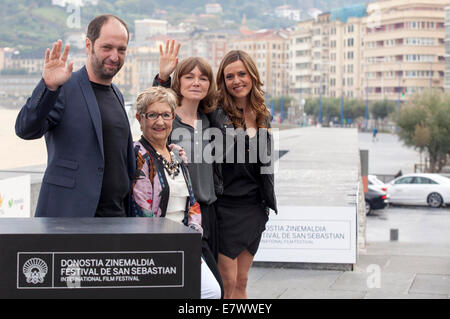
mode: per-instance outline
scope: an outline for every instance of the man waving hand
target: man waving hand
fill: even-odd
[[[52,49],[46,51],[44,69],[41,80],[18,115],[15,128],[18,136],[25,139],[35,139],[45,136],[48,155],[48,161],[42,184],[35,216],[58,217],[126,217],[128,213],[128,199],[130,186],[134,176],[135,161],[130,128],[125,110],[123,97],[119,90],[111,81],[123,65],[129,39],[129,32],[125,23],[117,17],[110,15],[101,15],[91,21],[88,27],[86,42],[87,61],[85,66],[78,71],[73,72],[73,62],[67,63],[70,46],[66,45],[62,53],[62,40],[55,42]]]

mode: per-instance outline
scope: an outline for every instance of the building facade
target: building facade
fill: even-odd
[[[296,95],[301,98],[309,96],[312,94],[312,85],[311,81],[312,77],[312,36],[314,20],[307,20],[309,21],[300,22],[295,30],[289,34],[290,52],[289,51],[290,71],[290,94],[294,96]]]
[[[289,5],[286,5],[282,6],[276,7],[274,12],[276,17],[296,21],[300,21],[301,19],[301,10],[293,7]]]
[[[301,93],[306,97],[319,97],[320,95],[332,97],[345,97],[374,100],[388,99],[405,101],[413,95],[429,88],[444,89],[445,57],[445,7],[450,4],[450,0],[388,0],[370,3],[366,6],[358,5],[342,8],[318,15],[316,19],[300,22],[289,38],[291,49],[289,54],[292,66],[290,76],[291,88],[290,93],[296,97]],[[450,55],[450,34],[447,47]],[[450,73],[449,71],[448,85],[450,89]],[[447,66],[450,72],[450,61]],[[447,18],[450,22],[450,12]]]
[[[363,31],[361,16],[366,7],[350,7],[351,10],[340,10],[336,13],[332,12],[319,14],[316,19],[300,22],[295,30],[290,35],[291,50],[290,55],[292,66],[291,80],[292,84],[291,94],[302,98],[323,96],[332,97],[339,97],[343,94],[348,97],[360,97],[361,85],[361,67],[359,61],[361,60],[363,47],[362,43]]]
[[[168,28],[168,21],[164,20],[148,19],[141,20],[135,20],[135,46],[146,46],[149,42],[152,37],[159,35],[163,35],[167,34]]]
[[[386,99],[393,100],[408,100],[413,94],[421,92],[429,88],[436,88],[443,89],[444,85],[445,55],[445,6],[449,4],[449,0],[418,1],[402,0],[371,2],[367,7],[367,16],[363,18],[364,34],[364,52],[361,64],[364,69],[364,75],[367,81],[365,87],[368,92],[369,99],[374,100]]]
[[[229,50],[242,50],[248,53],[254,60],[260,74],[261,79],[264,84],[263,88],[266,94],[270,96],[274,96],[289,95],[290,87],[291,83],[288,81],[291,67],[290,63],[289,54],[290,47],[287,34],[279,31],[269,30],[264,30],[251,34],[245,35],[230,41]]]
[[[231,30],[216,30],[212,31],[198,31],[191,33],[191,35],[180,40],[181,44],[180,52],[179,54],[180,58],[184,58],[192,56],[202,57],[209,62],[215,75],[224,56],[230,49],[230,40],[239,36],[239,32]]]
[[[445,8],[445,62],[445,72],[444,89],[446,93],[450,93],[450,6],[449,6]]]
[[[117,75],[115,76],[114,81],[125,94],[125,98],[134,102],[139,93],[152,86],[154,77],[159,71],[159,43],[154,43],[154,45],[142,47],[138,47],[132,46],[127,49],[127,56],[124,65]]]

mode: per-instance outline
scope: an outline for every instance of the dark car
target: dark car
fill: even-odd
[[[365,195],[365,205],[366,215],[370,214],[372,210],[380,209],[384,209],[387,206],[388,202],[386,193],[378,190],[370,186],[369,185],[368,190],[368,191]]]

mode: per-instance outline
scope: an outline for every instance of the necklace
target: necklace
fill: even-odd
[[[170,154],[172,162],[167,161],[157,150],[156,152],[164,167],[167,172],[172,179],[176,179],[175,178],[180,172],[180,162],[177,161],[173,152],[171,151],[170,150]]]

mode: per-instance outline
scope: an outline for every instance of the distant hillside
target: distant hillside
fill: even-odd
[[[2,0],[0,14],[0,47],[16,47],[22,52],[41,52],[58,38],[63,38],[67,32],[84,31],[88,22],[98,14],[107,13],[116,14],[126,21],[133,32],[134,27],[133,20],[147,18],[163,18],[174,24],[178,23],[190,15],[205,14],[205,4],[216,2],[212,0],[99,0],[97,6],[89,5],[80,8],[81,28],[69,28],[67,21],[77,12],[59,6],[53,5],[51,0]],[[324,12],[336,8],[357,3],[369,2],[366,0],[218,0],[223,9],[223,13],[216,19],[223,21],[232,22],[231,26],[238,27],[245,13],[248,25],[252,29],[267,28],[278,28],[290,26],[295,23],[274,17],[270,15],[278,5],[290,5],[302,9],[305,13],[312,8],[316,8]],[[218,26],[217,21],[212,21],[209,26]]]

